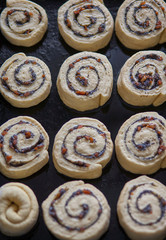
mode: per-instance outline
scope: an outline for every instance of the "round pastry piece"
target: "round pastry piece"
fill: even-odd
[[[47,163],[49,158],[47,149],[49,144],[49,138],[46,132],[39,122],[34,119],[30,117],[25,116],[21,116],[9,120],[0,127],[0,169],[1,173],[10,178],[18,179],[20,178],[24,178],[31,175],[39,170]]]
[[[158,51],[142,51],[135,54],[127,60],[121,70],[117,83],[118,92],[123,99],[123,100],[132,105],[141,106],[145,106],[153,104],[155,106],[159,105],[166,101],[166,56],[164,52]]]
[[[106,46],[109,42],[112,36],[114,26],[114,22],[112,17],[110,13],[106,7],[100,1],[96,0],[69,0],[60,7],[58,11],[58,22],[59,30],[66,43],[75,49],[79,51],[96,51]]]
[[[29,232],[33,227],[38,219],[39,209],[38,203],[36,197],[33,192],[29,187],[24,184],[20,183],[13,182],[3,185],[0,189],[0,231],[4,234],[11,237],[20,236]]]
[[[110,97],[112,92],[113,82],[113,74],[112,67],[107,57],[101,54],[90,52],[82,52],[74,55],[66,59],[66,60],[61,66],[57,80],[57,86],[59,94],[62,100],[66,105],[79,111],[84,111],[96,108],[105,104]]]
[[[160,168],[166,168],[166,120],[156,112],[145,112],[134,115],[127,120],[121,127],[117,135],[115,142],[116,155],[118,160],[122,167],[128,171],[139,174],[151,174],[155,172]]]
[[[48,228],[53,235],[59,239],[72,240],[96,240],[100,238],[107,230],[109,225],[110,217],[110,208],[105,197],[100,191],[90,184],[86,184],[82,181],[73,181],[64,184],[54,190],[42,204],[44,220]]]
[[[162,43],[166,42],[166,3],[162,0],[159,1],[155,0],[125,0],[119,9],[117,15],[115,24],[115,28],[116,34],[119,39],[123,45],[129,48],[134,49],[144,49],[152,47],[158,44],[158,43]]]
[[[55,167],[59,172],[63,174],[74,178],[91,179],[99,177],[102,173],[102,168],[110,161],[112,154],[113,148],[113,144],[111,138],[110,133],[107,129],[104,124],[99,121],[95,119],[89,118],[74,118],[63,125],[55,137],[53,149],[53,160]]]
[[[47,29],[48,23],[47,15],[44,9],[40,6],[30,1],[24,0],[8,0],[6,1],[7,7],[1,12],[0,23],[1,31],[5,38],[11,43],[18,46],[24,46],[29,47],[34,45],[40,41],[43,37]]]
[[[117,206],[117,212],[120,223],[131,240],[161,240],[165,239],[166,235],[166,187],[158,181],[153,179],[146,176],[142,176],[137,178],[126,183],[120,195]]]
[[[16,107],[23,108],[27,108],[36,105],[45,99],[46,99],[49,94],[52,85],[50,72],[47,66],[44,62],[37,58],[31,56],[27,56],[23,53],[17,53],[19,54],[14,54],[11,58],[7,59],[1,67],[0,70],[0,91],[4,98],[11,104]]]

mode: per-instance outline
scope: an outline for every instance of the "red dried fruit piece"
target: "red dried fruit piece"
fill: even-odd
[[[64,146],[61,151],[63,155],[65,155],[67,151],[67,150]]]

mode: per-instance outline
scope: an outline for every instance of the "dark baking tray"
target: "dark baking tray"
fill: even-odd
[[[57,17],[57,10],[66,0],[33,0],[37,3],[44,7],[48,15],[49,23],[47,33],[41,42],[31,48],[17,47],[11,44],[0,34],[0,65],[13,54],[19,52],[23,52],[31,56],[36,56],[45,62],[50,69],[53,83],[50,95],[47,99],[38,105],[27,109],[19,109],[12,106],[0,95],[0,125],[11,118],[23,115],[27,115],[33,117],[41,123],[49,135],[50,139],[49,152],[50,158],[49,163],[38,172],[27,178],[17,181],[29,185],[37,196],[40,208],[40,213],[38,221],[35,227],[28,234],[18,238],[13,238],[7,237],[0,233],[0,240],[14,239],[29,240],[48,240],[55,239],[47,229],[44,223],[42,215],[41,204],[54,189],[65,182],[73,180],[72,178],[66,177],[58,173],[54,167],[52,160],[52,148],[55,135],[62,125],[69,120],[75,117],[82,117],[86,116],[95,118],[103,122],[111,133],[113,141],[114,141],[118,131],[123,122],[134,114],[144,111],[156,111],[166,118],[166,103],[157,108],[153,107],[133,107],[127,104],[121,99],[117,93],[116,84],[119,72],[126,60],[136,52],[125,48],[118,40],[114,33],[111,41],[106,48],[98,51],[107,56],[113,66],[114,76],[114,85],[111,98],[104,106],[94,110],[82,113],[66,107],[60,99],[56,87],[56,81],[59,69],[64,60],[71,55],[77,52],[66,44],[58,32]],[[112,209],[109,230],[103,235],[102,240],[127,240],[128,238],[120,226],[117,219],[116,208],[118,197],[123,187],[126,182],[137,177],[139,175],[132,174],[122,169],[117,160],[114,152],[111,161],[105,168],[101,177],[94,180],[86,180],[104,193]],[[121,0],[105,0],[105,4],[115,19],[119,7],[123,1]],[[166,178],[165,176],[166,170],[160,170],[151,176],[166,185]],[[0,174],[0,185],[13,181]],[[154,48],[166,52],[166,45],[159,45]],[[0,12],[6,6],[5,0],[0,0]]]

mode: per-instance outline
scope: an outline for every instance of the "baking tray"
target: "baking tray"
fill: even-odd
[[[123,122],[135,113],[146,111],[156,111],[166,118],[166,103],[157,108],[153,107],[133,107],[127,104],[121,99],[117,93],[116,84],[119,72],[126,60],[136,52],[125,48],[118,40],[114,33],[111,41],[108,46],[98,52],[107,56],[113,66],[114,78],[114,83],[112,95],[109,101],[103,106],[95,110],[84,112],[79,112],[66,107],[60,99],[56,87],[56,81],[59,69],[64,60],[71,55],[77,53],[77,51],[68,46],[59,34],[57,22],[57,10],[66,0],[33,0],[37,3],[44,7],[48,15],[49,24],[47,32],[41,42],[34,46],[29,48],[21,47],[17,47],[11,44],[0,34],[0,65],[7,59],[15,53],[23,52],[30,56],[38,57],[46,63],[50,69],[53,83],[50,95],[47,99],[38,105],[27,109],[21,109],[11,106],[0,94],[0,125],[11,118],[23,115],[27,115],[33,117],[41,123],[47,132],[50,138],[49,153],[50,156],[49,163],[38,172],[25,179],[17,181],[28,185],[34,192],[38,200],[40,208],[40,213],[38,221],[34,228],[28,234],[18,238],[8,237],[0,233],[0,240],[14,239],[25,240],[46,240],[56,239],[47,229],[44,223],[42,215],[41,204],[54,189],[65,182],[73,180],[72,178],[66,177],[58,173],[54,167],[52,160],[52,148],[55,135],[63,124],[74,117],[93,117],[103,122],[111,133],[113,141],[114,141],[118,131]],[[127,240],[128,238],[118,222],[116,210],[117,202],[120,193],[125,183],[139,176],[130,173],[122,169],[117,160],[114,152],[111,161],[104,169],[101,177],[94,180],[85,180],[99,189],[105,195],[112,210],[111,215],[109,230],[102,236],[101,240]],[[119,7],[123,1],[121,0],[105,0],[105,4],[115,19]],[[165,176],[166,170],[160,170],[151,176],[166,185],[166,178]],[[0,174],[0,185],[14,181]],[[166,45],[157,45],[154,49],[166,52]],[[0,12],[6,6],[5,0],[0,0]]]

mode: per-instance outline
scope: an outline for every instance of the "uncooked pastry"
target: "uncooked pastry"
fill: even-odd
[[[123,99],[123,100],[132,105],[139,106],[147,106],[152,104],[155,106],[161,105],[162,103],[166,101],[166,56],[164,52],[159,51],[155,51],[149,50],[151,51],[141,51],[135,54],[127,60],[122,68],[117,82],[117,86],[118,92]]]
[[[92,118],[74,118],[63,125],[55,137],[53,149],[53,160],[55,167],[59,172],[63,174],[74,178],[85,179],[90,179],[99,177],[102,173],[102,169],[110,160],[112,155],[113,149],[113,144],[111,138],[110,133],[107,129],[104,124],[97,120]]]
[[[34,119],[30,117],[24,116],[13,118],[9,120],[0,127],[0,172],[6,176],[15,179],[24,178],[31,175],[39,170],[47,163],[49,158],[48,153],[49,138],[46,132],[39,122]]]
[[[51,79],[51,75],[49,69],[45,63],[39,59],[31,56],[27,56],[23,53],[15,54],[4,62],[0,69],[0,91],[4,98],[11,104],[16,107],[23,108],[27,108],[36,105],[45,99],[49,95],[52,84]]]
[[[0,231],[4,234],[11,237],[19,236],[23,235],[27,233],[32,229],[36,222],[38,218],[39,210],[39,208],[37,200],[33,192],[29,187],[24,184],[20,183],[12,182],[4,185],[0,187]]]
[[[71,240],[96,240],[100,238],[107,230],[109,225],[110,219],[110,208],[104,195],[96,188],[92,185],[86,184],[82,181],[73,181],[64,184],[54,190],[42,204],[43,214],[45,223],[52,234],[59,239]]]
[[[101,48],[105,47],[109,42],[112,36],[114,26],[114,22],[112,17],[110,13],[106,7],[100,1],[96,0],[69,0],[60,7],[58,11],[58,22],[59,30],[62,36],[66,43],[75,49],[82,51],[96,51]]]
[[[166,187],[158,181],[154,179],[150,178],[146,176],[142,176],[137,178],[126,183],[120,195],[117,206],[117,210],[119,221],[121,225],[131,240],[161,240],[165,239],[166,235]]]
[[[42,7],[37,4],[27,0],[7,0],[6,3],[7,7],[2,11],[0,19],[0,25],[1,31],[5,38],[10,42],[15,45],[20,46],[24,46],[29,47],[34,45],[40,41],[43,37],[47,29],[48,23],[47,15],[45,11]]]
[[[119,39],[123,45],[129,48],[138,50],[152,47],[160,43],[160,44],[166,42],[166,3],[162,0],[159,1],[155,0],[125,0],[119,9],[117,15],[115,23],[115,28],[116,34]]]
[[[166,120],[156,112],[146,112],[140,113],[134,115],[124,122],[119,131],[115,140],[115,144],[116,154],[118,160],[122,167],[128,171],[139,174],[151,174],[155,172],[161,168],[166,168]]]
[[[79,111],[84,111],[96,108],[105,104],[111,96],[113,84],[113,74],[112,67],[107,57],[103,55],[98,53],[88,52],[81,52],[67,58],[60,68],[59,74],[57,80],[57,84],[58,92],[62,100],[66,105]]]

